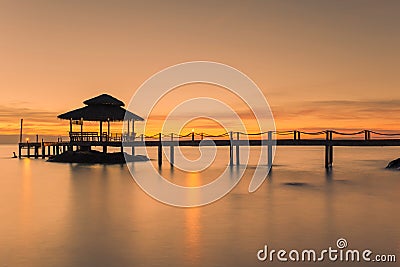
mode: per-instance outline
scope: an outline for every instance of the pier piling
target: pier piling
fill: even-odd
[[[22,143],[23,131],[23,119],[21,119],[20,122],[20,131],[19,142]]]
[[[365,138],[365,140],[370,140],[371,139],[370,135],[371,131],[369,130],[364,130]]]
[[[331,169],[333,164],[333,147],[331,144],[331,142],[333,138],[333,132],[329,130],[327,130],[326,132],[326,136],[325,155],[325,168],[327,169]]]
[[[158,153],[158,165],[161,169],[162,163],[162,136],[160,132],[159,134],[159,138]]]
[[[171,139],[170,154],[170,164],[172,168],[174,165],[174,149],[173,140],[174,142],[173,137],[173,133],[171,133]]]
[[[268,131],[268,144],[267,149],[268,149],[267,153],[268,159],[268,167],[271,168],[272,168],[272,162],[273,158],[272,153],[273,155],[272,150],[273,152],[272,144],[273,140],[272,142],[272,131]]]
[[[230,149],[230,161],[229,165],[232,166],[233,166],[233,132],[231,132],[233,131],[229,132],[230,144],[229,143]]]
[[[236,151],[236,165],[239,166],[240,164],[240,152],[239,148],[240,150],[239,142],[240,138],[240,134],[239,132],[235,133],[237,134],[237,138],[236,149],[235,147]]]
[[[43,160],[45,157],[45,150],[44,141],[42,137],[41,144],[41,155]]]

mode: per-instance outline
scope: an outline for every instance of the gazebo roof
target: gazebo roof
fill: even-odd
[[[107,94],[103,94],[96,97],[87,100],[83,102],[87,106],[80,108],[56,116],[61,119],[71,120],[78,120],[82,119],[88,121],[120,121],[127,120],[144,121],[143,118],[123,108],[120,106],[125,106],[123,102]]]
[[[100,95],[84,101],[83,103],[87,105],[104,105],[121,106],[125,106],[125,104],[123,102],[112,96],[107,94],[102,94]]]

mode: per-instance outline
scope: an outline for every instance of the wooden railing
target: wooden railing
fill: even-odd
[[[69,133],[70,141],[100,141],[100,137],[98,133],[96,132],[71,132]]]
[[[135,137],[135,135],[134,134],[129,136],[125,134],[117,133],[110,133],[110,135],[109,136],[107,132],[103,132],[101,135],[97,132],[71,132],[69,133],[70,141],[74,142],[95,141],[107,142],[110,141],[133,141]]]

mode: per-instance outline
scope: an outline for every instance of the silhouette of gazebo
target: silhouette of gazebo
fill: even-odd
[[[76,141],[97,141],[101,142],[108,141],[122,141],[123,138],[134,139],[135,135],[135,129],[134,127],[135,121],[144,121],[143,118],[123,108],[125,105],[123,102],[112,96],[107,94],[103,94],[87,100],[83,102],[86,106],[58,115],[58,118],[70,121],[70,129],[69,134],[71,142]],[[128,121],[128,130],[127,135],[123,136],[121,131],[121,136],[115,135],[113,138],[110,132],[110,122],[117,122],[120,121]],[[99,122],[99,132],[83,132],[83,121],[95,121]],[[80,132],[73,132],[73,124],[80,124]],[[107,122],[107,132],[103,132],[103,122]]]

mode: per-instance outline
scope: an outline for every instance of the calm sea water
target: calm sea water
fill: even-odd
[[[334,167],[332,173],[326,173],[323,167],[323,148],[286,148],[278,147],[272,173],[259,190],[251,194],[246,192],[254,166],[250,164],[245,176],[234,190],[216,203],[199,208],[176,208],[157,202],[143,192],[132,178],[126,166],[116,165],[109,166],[50,163],[42,160],[28,159],[10,159],[12,152],[17,150],[15,146],[0,146],[0,266],[64,267],[113,266],[123,267],[134,266],[284,266],[276,262],[258,262],[256,252],[267,244],[272,249],[322,249],[335,246],[337,238],[346,238],[350,248],[359,249],[369,249],[380,254],[396,254],[400,261],[400,172],[385,170],[387,162],[400,156],[399,148],[335,148]],[[204,172],[186,174],[178,170],[171,171],[168,164],[164,164],[162,173],[179,184],[197,185],[207,183],[225,168],[228,151],[223,149],[210,169]],[[327,261],[320,263],[308,263],[301,266],[344,266],[341,262],[331,263]],[[360,263],[348,265],[387,266],[398,266],[395,264]],[[187,150],[188,156],[195,158],[197,151]],[[298,266],[300,263],[287,263],[288,266]],[[139,169],[141,163],[135,163]]]

